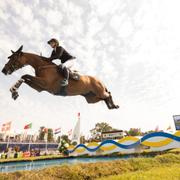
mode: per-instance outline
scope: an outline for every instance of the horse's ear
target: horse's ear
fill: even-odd
[[[14,51],[12,50],[11,51],[14,55]]]
[[[19,49],[18,48],[17,52],[21,52],[23,48],[23,45],[21,45]]]

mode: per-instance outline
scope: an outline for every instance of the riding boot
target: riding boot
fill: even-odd
[[[64,66],[63,69],[63,74],[65,78],[62,80],[61,85],[62,86],[67,86],[68,85],[69,75],[69,69],[68,71],[67,67]]]

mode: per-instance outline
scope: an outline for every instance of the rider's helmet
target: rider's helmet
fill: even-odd
[[[59,41],[57,39],[53,38],[51,39],[46,43],[51,44],[49,43],[54,42],[58,45],[56,46],[59,46]]]

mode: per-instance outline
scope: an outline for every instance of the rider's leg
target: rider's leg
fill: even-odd
[[[63,68],[63,72],[64,78],[61,83],[61,86],[67,86],[68,85],[69,75],[69,71],[65,65]]]
[[[69,72],[68,67],[69,69],[72,68],[73,64],[74,61],[72,60],[68,60],[70,61],[67,61],[61,65],[63,74],[64,76],[64,78],[61,83],[61,86],[67,86],[68,84],[69,76]]]

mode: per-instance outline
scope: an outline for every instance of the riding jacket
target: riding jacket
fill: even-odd
[[[55,49],[57,50],[54,49],[51,54],[50,59],[49,57],[50,61],[51,61],[55,59],[60,59],[62,64],[63,63],[64,63],[69,60],[74,59],[76,58],[74,57],[67,52],[63,47],[59,46]]]

